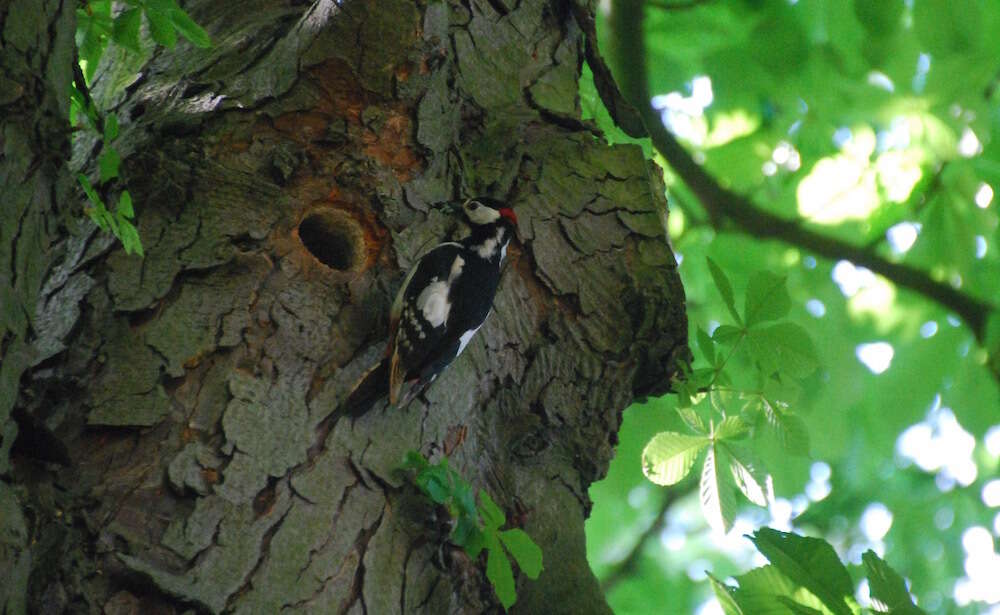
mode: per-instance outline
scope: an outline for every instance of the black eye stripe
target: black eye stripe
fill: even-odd
[[[479,206],[480,205],[479,203],[475,201],[471,201],[468,205],[468,210],[472,211],[476,210]]]

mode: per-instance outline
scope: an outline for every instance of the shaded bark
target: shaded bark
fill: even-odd
[[[584,554],[583,521],[590,507],[586,488],[607,470],[623,408],[634,398],[662,391],[687,347],[683,294],[664,232],[666,209],[660,175],[635,146],[609,147],[580,121],[575,89],[585,46],[576,19],[540,0],[414,4],[400,0],[282,2],[191,1],[185,9],[214,36],[215,47],[198,51],[185,43],[138,58],[113,49],[98,70],[93,95],[120,118],[123,177],[134,197],[146,258],[130,257],[83,219],[73,171],[94,172],[95,141],[81,136],[68,161],[65,86],[71,79],[74,3],[48,0],[42,13],[28,0],[3,4],[4,66],[22,60],[29,91],[4,105],[4,213],[0,242],[1,308],[0,567],[13,566],[0,595],[10,613],[29,603],[42,612],[446,612],[479,613],[498,609],[479,563],[444,549],[429,508],[394,470],[410,448],[435,456],[450,452],[452,465],[475,485],[486,489],[543,548],[546,569],[537,582],[519,579],[517,610],[524,612],[608,612]],[[428,245],[452,231],[456,222],[436,204],[476,193],[509,199],[522,222],[491,318],[464,354],[421,399],[400,410],[381,406],[357,421],[324,422],[353,381],[382,354],[389,304],[405,270]],[[10,36],[16,17],[26,44],[18,47]]]

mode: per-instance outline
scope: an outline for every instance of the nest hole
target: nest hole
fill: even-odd
[[[340,210],[321,210],[309,214],[299,223],[298,234],[305,248],[319,261],[330,268],[341,271],[352,271],[361,269],[365,259],[365,245],[363,228],[351,217]]]

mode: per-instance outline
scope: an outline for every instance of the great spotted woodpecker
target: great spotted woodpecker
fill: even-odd
[[[359,416],[368,411],[376,401],[388,394],[390,404],[397,405],[404,403],[423,390],[463,351],[490,313],[501,275],[501,266],[518,221],[514,211],[497,200],[486,197],[476,197],[463,202],[462,210],[471,228],[471,234],[460,241],[441,243],[422,256],[407,274],[391,308],[388,345],[383,360],[363,376],[340,408],[342,415]],[[407,395],[401,396],[405,384],[412,385]]]

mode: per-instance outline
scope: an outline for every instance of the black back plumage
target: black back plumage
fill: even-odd
[[[343,412],[355,416],[363,414],[380,398],[388,393],[391,399],[398,397],[402,382],[412,382],[417,390],[426,387],[454,360],[489,315],[500,280],[500,269],[507,244],[513,235],[516,218],[511,211],[494,199],[480,198],[466,202],[466,216],[470,222],[470,235],[458,242],[443,242],[421,257],[408,276],[395,301],[401,306],[392,323],[386,358],[368,372],[354,388],[341,408]],[[504,213],[492,221],[478,224],[474,223],[468,206],[472,203]],[[481,219],[494,215],[481,212],[475,215]]]

